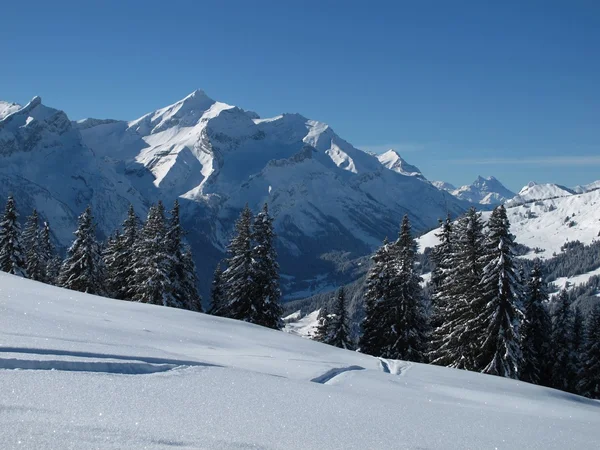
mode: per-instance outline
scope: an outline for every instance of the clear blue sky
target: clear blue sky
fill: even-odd
[[[46,104],[65,110],[73,120],[85,117],[131,119],[175,101],[197,88],[203,88],[211,97],[255,111],[264,117],[293,111],[328,123],[343,137],[362,149],[396,148],[431,179],[443,179],[459,185],[472,181],[478,174],[494,175],[514,190],[531,180],[572,185],[600,179],[600,1],[423,1],[397,2],[269,1],[45,1],[22,2],[4,2],[1,9],[0,99],[24,103],[39,94]]]

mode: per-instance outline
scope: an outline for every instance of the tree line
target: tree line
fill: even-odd
[[[448,218],[442,222],[438,233],[439,243],[431,252],[432,275],[427,296],[422,287],[415,239],[411,236],[409,219],[404,216],[397,241],[385,241],[372,257],[372,265],[366,278],[365,317],[361,324],[362,333],[357,344],[359,351],[379,357],[429,363],[517,379],[600,399],[600,307],[596,307],[586,321],[565,289],[550,300],[540,260],[534,261],[528,273],[516,257],[514,240],[504,206],[499,206],[492,213],[486,227],[475,208],[454,223]],[[340,347],[351,348],[353,344],[350,338],[344,341],[333,339],[347,328],[347,314],[344,310],[344,293],[341,289],[333,302],[333,312],[323,307],[320,311],[314,339]]]
[[[50,225],[46,222],[41,223],[38,213],[34,209],[21,232],[15,200],[9,195],[0,223],[0,270],[19,276],[78,291],[118,299],[185,309],[202,313],[202,300],[198,292],[198,279],[190,247],[184,241],[185,233],[180,222],[180,206],[177,199],[168,215],[161,201],[149,208],[146,220],[142,223],[130,204],[125,222],[104,243],[98,242],[92,210],[89,206],[79,217],[75,237],[64,259],[60,258],[52,244]],[[279,269],[274,243],[273,221],[266,204],[255,218],[247,205],[236,223],[236,231],[228,247],[228,257],[218,265],[213,282],[210,313],[277,329],[282,326],[279,281]]]

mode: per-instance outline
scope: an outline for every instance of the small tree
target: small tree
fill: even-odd
[[[223,315],[224,308],[227,306],[226,301],[226,296],[225,287],[223,283],[223,272],[221,266],[222,262],[219,262],[216,267],[213,278],[211,289],[211,307],[209,313],[213,315],[219,316]]]
[[[27,277],[27,273],[25,263],[23,251],[20,239],[20,229],[18,221],[18,216],[14,199],[12,195],[8,197],[4,213],[0,220],[0,270],[11,274],[23,277]]]
[[[22,235],[22,240],[24,251],[26,268],[29,278],[38,281],[43,281],[45,273],[44,266],[40,252],[41,249],[40,242],[39,219],[37,211],[34,209],[32,213],[28,218]]]
[[[330,322],[331,318],[326,305],[324,305],[319,311],[317,320],[317,324],[315,328],[314,333],[311,338],[316,341],[324,343],[329,343],[329,338]]]
[[[50,226],[48,222],[44,222],[39,241],[40,246],[39,253],[43,268],[44,276],[42,281],[49,284],[58,284],[58,279],[60,270],[61,262],[60,258],[56,255],[54,247],[52,243],[51,232]]]
[[[551,384],[553,388],[568,391],[572,388],[573,374],[575,370],[573,356],[573,317],[570,306],[570,303],[567,291],[563,289],[559,294],[555,301],[556,305],[552,316],[552,328],[551,339],[552,351]]]
[[[347,349],[353,349],[353,344],[350,337],[348,320],[349,320],[347,309],[345,290],[342,286],[338,291],[333,306],[333,316],[328,326],[327,333],[327,337],[323,342],[327,343],[336,347]]]

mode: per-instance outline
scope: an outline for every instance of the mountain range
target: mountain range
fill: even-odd
[[[57,244],[64,248],[71,242],[78,214],[89,204],[93,207],[99,237],[106,237],[121,224],[129,203],[143,217],[152,203],[161,200],[168,204],[178,197],[182,205],[182,220],[198,266],[202,291],[206,296],[215,264],[224,257],[235,219],[246,203],[256,212],[266,201],[274,217],[284,293],[296,296],[351,279],[354,271],[360,269],[360,258],[369,254],[386,236],[395,237],[402,215],[409,215],[416,233],[430,229],[448,213],[456,217],[468,207],[468,203],[432,185],[417,168],[407,163],[393,150],[381,155],[371,155],[356,148],[340,137],[327,124],[290,113],[263,119],[255,113],[214,100],[199,89],[178,102],[131,121],[88,119],[72,122],[63,111],[45,106],[39,96],[23,107],[10,103],[0,102],[0,196],[14,194],[23,215],[35,207],[53,227]]]

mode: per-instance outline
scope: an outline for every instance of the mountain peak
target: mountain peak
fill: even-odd
[[[420,178],[424,178],[421,172],[417,167],[410,164],[405,161],[395,149],[390,149],[384,153],[376,156],[380,163],[389,169],[406,176],[412,176]]]

